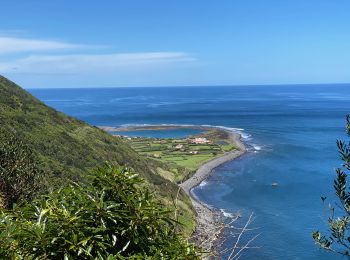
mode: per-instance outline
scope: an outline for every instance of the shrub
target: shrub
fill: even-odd
[[[32,152],[20,139],[7,132],[2,131],[0,137],[0,206],[7,208],[11,208],[13,204],[17,203],[21,200],[30,200],[38,193],[40,185],[40,171],[39,171]]]
[[[22,206],[18,206],[10,211],[2,211],[0,219],[0,258],[49,259],[154,259],[199,259],[196,248],[190,244],[176,232],[177,222],[171,218],[173,212],[156,201],[137,174],[127,168],[108,166],[97,170],[88,176],[89,181],[85,184],[74,183]]]

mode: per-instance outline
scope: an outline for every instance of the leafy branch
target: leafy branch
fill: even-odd
[[[346,171],[350,171],[350,142],[338,140],[337,143],[338,150],[342,161],[342,168],[335,169],[336,175],[333,186],[334,190],[339,202],[338,204],[338,209],[342,212],[342,216],[335,216],[335,207],[331,207],[331,214],[328,219],[329,235],[323,235],[318,231],[314,232],[312,236],[316,244],[325,250],[337,253],[345,256],[350,257],[350,234],[349,230],[350,224],[350,195]],[[346,116],[346,131],[349,138],[350,136],[350,117]],[[321,197],[322,201],[325,201],[326,197]]]

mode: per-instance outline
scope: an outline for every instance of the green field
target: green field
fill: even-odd
[[[124,138],[131,146],[135,151],[144,156],[153,160],[159,161],[168,166],[165,170],[164,167],[158,169],[158,173],[163,177],[173,182],[179,183],[191,176],[202,164],[208,161],[236,148],[228,133],[219,129],[212,129],[198,135],[179,139],[172,139],[146,138],[142,137]],[[194,143],[195,138],[202,138],[206,141],[203,143]]]

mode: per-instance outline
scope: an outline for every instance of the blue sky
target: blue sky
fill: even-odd
[[[81,0],[67,1],[42,1],[30,0],[24,1],[13,0],[1,2],[0,31],[0,73],[26,87],[105,87],[150,86],[223,85],[318,83],[339,83],[350,82],[350,0],[225,0],[217,1],[201,0],[188,0],[166,1],[162,0],[92,1]]]

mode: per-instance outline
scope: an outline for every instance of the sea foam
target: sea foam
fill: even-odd
[[[121,126],[124,127],[142,127],[163,126],[170,126],[189,127],[187,128],[194,127],[205,127],[222,129],[228,131],[238,134],[241,136],[242,141],[246,142],[249,146],[253,147],[253,149],[247,149],[249,150],[253,150],[256,152],[262,150],[262,147],[256,144],[253,144],[249,142],[253,140],[252,135],[245,132],[245,129],[241,128],[237,128],[224,126],[218,125],[212,125],[206,124],[202,125],[182,124],[125,124]]]
[[[240,215],[236,213],[232,213],[227,211],[224,209],[220,209],[221,214],[225,217],[228,218],[233,218],[231,219],[235,218],[239,218],[240,216]]]
[[[207,185],[209,183],[207,181],[203,180],[198,186],[198,187],[202,187],[201,188]]]
[[[262,147],[256,144],[252,144],[252,145],[254,149],[254,150],[259,151],[263,148]]]

